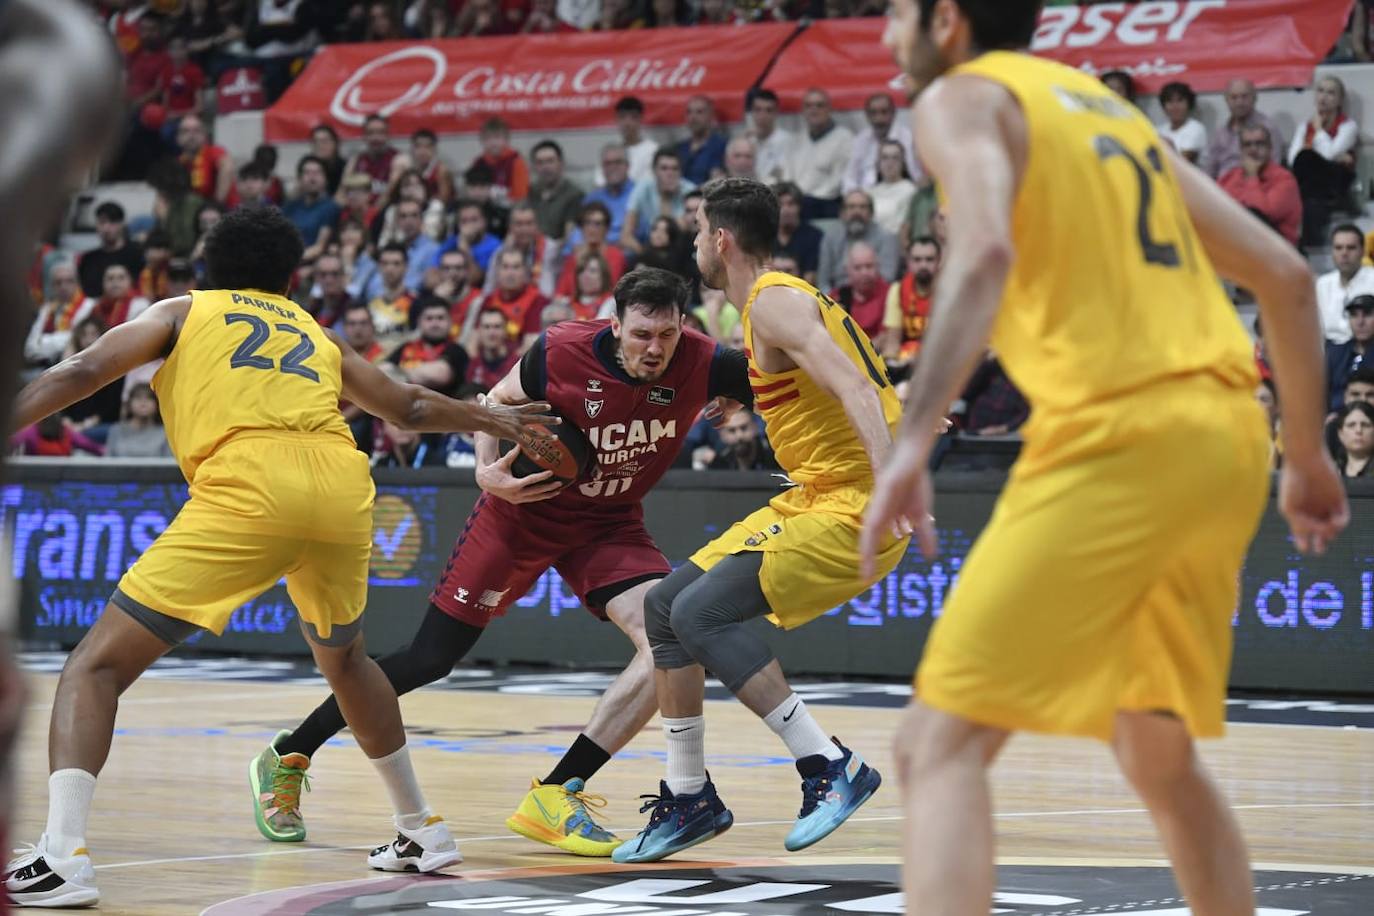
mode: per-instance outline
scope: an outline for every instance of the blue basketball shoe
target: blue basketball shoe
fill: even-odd
[[[733,822],[733,816],[720,799],[709,776],[705,786],[695,794],[674,796],[665,782],[661,780],[659,796],[643,795],[644,803],[640,812],[651,811],[649,823],[643,831],[614,850],[611,857],[615,863],[637,863],[657,861],[713,838],[729,829]]]
[[[802,777],[802,805],[797,821],[785,840],[785,848],[790,851],[802,850],[826,837],[841,825],[876,792],[881,783],[881,776],[858,755],[831,737],[844,756],[832,762],[821,755],[808,756],[797,761],[796,766]]]

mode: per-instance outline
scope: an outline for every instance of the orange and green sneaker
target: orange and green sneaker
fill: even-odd
[[[291,753],[281,757],[274,746],[291,732],[284,730],[279,732],[267,748],[250,762],[249,775],[254,797],[255,820],[259,831],[268,840],[279,842],[299,842],[305,839],[306,833],[303,816],[300,810],[301,790],[309,791],[309,779],[305,772],[311,763],[304,754]]]
[[[506,820],[507,827],[518,834],[576,855],[592,857],[608,857],[623,841],[594,822],[588,807],[605,807],[605,797],[586,793],[584,780],[575,777],[562,784],[542,784],[536,779],[514,814]]]

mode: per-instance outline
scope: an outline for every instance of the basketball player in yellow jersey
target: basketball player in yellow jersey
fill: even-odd
[[[933,555],[928,424],[948,406],[990,343],[1033,408],[1021,457],[928,642],[896,748],[907,801],[905,900],[912,916],[985,916],[993,893],[993,834],[986,770],[1012,730],[1091,736],[1107,741],[1153,817],[1192,912],[1200,916],[1254,916],[1248,858],[1237,824],[1195,753],[1194,738],[1221,735],[1238,572],[1267,498],[1269,449],[1249,341],[1220,287],[1217,272],[1256,292],[1281,394],[1285,459],[1278,501],[1300,549],[1320,552],[1348,521],[1345,494],[1322,445],[1322,354],[1311,276],[1294,249],[1163,145],[1141,113],[1086,74],[1022,53],[1036,28],[1039,1],[897,0],[885,39],[920,94],[913,113],[918,153],[947,196],[950,242],[900,438],[867,510],[864,547],[868,569],[893,517],[919,518],[918,540]]]
[[[445,823],[427,809],[410,764],[395,692],[364,649],[361,617],[366,597],[374,493],[367,457],[357,450],[337,407],[342,397],[393,423],[420,431],[476,430],[508,438],[530,436],[526,421],[542,421],[548,405],[494,411],[455,401],[417,386],[393,383],[284,296],[303,250],[300,234],[275,208],[243,208],[226,215],[209,234],[205,247],[209,284],[220,288],[162,301],[32,382],[17,398],[15,424],[21,428],[53,413],[153,359],[166,357],[154,380],[171,447],[189,484],[190,498],[170,525],[123,576],[104,613],[68,658],[56,691],[50,726],[49,812],[45,832],[34,849],[9,863],[5,889],[14,902],[43,906],[91,905],[99,899],[85,837],[95,781],[109,750],[119,696],[153,661],[203,628],[220,634],[234,610],[284,577],[317,664],[335,692],[355,739],[377,768],[394,807],[398,838],[368,856],[375,869],[431,871],[462,859]],[[300,780],[281,780],[259,788],[293,807]]]
[[[612,853],[616,862],[652,862],[719,835],[733,822],[704,768],[704,665],[779,736],[795,758],[802,781],[802,810],[784,844],[789,851],[803,849],[830,834],[876,791],[882,778],[859,757],[823,731],[789,685],[767,645],[743,624],[763,615],[785,629],[799,627],[859,593],[867,584],[856,577],[861,516],[873,484],[873,470],[885,462],[900,409],[880,356],[845,311],[806,282],[767,268],[778,225],[778,203],[770,188],[754,180],[729,177],[705,186],[695,253],[704,282],[739,304],[755,405],[765,422],[779,463],[794,484],[765,507],[736,524],[649,591],[645,599],[645,622],[656,665],[656,688],[668,750],[667,774],[645,830]],[[907,546],[909,526],[884,537],[878,571],[884,575],[895,566]]]

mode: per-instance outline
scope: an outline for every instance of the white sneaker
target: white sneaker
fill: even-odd
[[[368,857],[368,864],[375,869],[392,872],[418,871],[428,873],[462,861],[462,856],[445,822],[438,816],[430,816],[423,827],[416,830],[409,830],[398,827],[398,834],[395,840],[374,850]]]
[[[99,892],[95,884],[95,874],[85,847],[77,848],[70,857],[58,857],[47,848],[47,837],[44,833],[36,846],[28,846],[14,850],[18,855],[7,864],[5,871],[5,890],[10,901],[19,906],[48,907],[68,907],[91,906],[99,902]]]

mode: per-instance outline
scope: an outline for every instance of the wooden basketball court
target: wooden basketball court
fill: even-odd
[[[144,679],[123,699],[112,756],[98,784],[89,839],[107,914],[196,914],[214,904],[264,891],[351,880],[398,881],[366,868],[365,850],[391,839],[388,805],[372,769],[346,735],[320,752],[312,766],[313,788],[303,801],[311,836],[302,844],[268,844],[253,827],[247,762],[279,728],[292,726],[323,698],[321,687],[284,684]],[[503,822],[536,776],[543,775],[586,719],[592,699],[428,690],[402,699],[414,760],[432,805],[451,822],[467,861],[451,873],[476,878],[496,870],[611,865],[608,861],[575,859],[506,832]],[[1374,730],[1235,724],[1226,740],[1205,746],[1208,760],[1237,807],[1255,861],[1374,875]],[[1004,860],[1157,864],[1162,855],[1146,815],[1115,772],[1108,751],[1097,743],[1022,736],[1013,741],[994,772],[1000,857]],[[803,858],[787,856],[781,844],[799,804],[798,781],[779,741],[737,703],[707,704],[707,766],[737,821],[731,833],[682,855],[681,860],[723,864],[768,857],[786,864],[834,859],[891,862],[900,854],[898,792],[893,778],[851,822]],[[36,841],[46,814],[46,729],[55,676],[31,676],[31,702],[17,757],[17,821],[12,826],[11,843]],[[655,722],[590,787],[610,799],[601,822],[628,835],[643,824],[636,796],[656,789],[663,770],[661,737]],[[888,747],[898,709],[814,706],[817,719],[891,775]],[[276,912],[268,903],[235,912]]]

